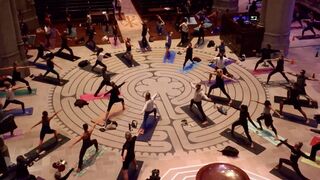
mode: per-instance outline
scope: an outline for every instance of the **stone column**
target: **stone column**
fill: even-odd
[[[13,62],[17,62],[19,64],[23,64],[25,60],[24,52],[23,52],[21,44],[22,40],[21,39],[20,31],[17,14],[15,4],[13,1],[9,0],[0,0],[0,4],[2,5],[2,8],[0,12],[0,48],[0,67],[5,67],[12,66]],[[10,72],[2,71],[0,72],[2,73],[7,74]]]
[[[290,27],[292,19],[293,12],[295,4],[295,0],[264,0],[264,7],[262,7],[262,11],[265,12],[263,16],[263,20],[265,29],[264,38],[262,45],[263,48],[267,45],[265,44],[271,44],[271,46],[275,49],[279,49],[284,51],[285,55],[288,53],[289,46],[290,40],[289,41],[290,31]]]
[[[260,13],[260,17],[259,24],[257,25],[264,26],[265,22],[265,17],[267,6],[267,1],[269,0],[262,0],[262,7]]]
[[[29,30],[34,30],[39,27],[38,19],[36,13],[34,0],[15,0],[16,8],[17,11],[20,11],[24,21],[28,26],[29,28]]]
[[[223,12],[228,9],[229,9],[229,12],[233,13],[237,13],[238,11],[238,1],[240,0],[214,0],[213,3],[213,8]]]

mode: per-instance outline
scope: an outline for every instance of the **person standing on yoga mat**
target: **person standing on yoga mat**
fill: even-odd
[[[234,132],[235,127],[241,125],[243,128],[248,139],[250,143],[250,146],[253,147],[253,142],[249,133],[248,123],[248,119],[252,125],[257,129],[258,129],[256,125],[253,122],[248,111],[248,106],[246,105],[241,105],[240,108],[235,108],[240,111],[240,116],[238,120],[233,123],[232,124],[231,133],[232,137],[235,137]]]
[[[188,42],[189,28],[187,23],[187,19],[182,20],[184,21],[179,25],[179,30],[181,33],[181,42],[178,44],[182,45]]]
[[[293,146],[287,143],[287,140],[284,141],[280,140],[282,143],[283,144],[287,146],[291,151],[290,160],[288,159],[281,158],[279,159],[279,163],[276,167],[277,170],[278,168],[279,172],[281,168],[283,163],[290,165],[294,169],[297,174],[298,175],[303,179],[309,179],[305,177],[304,177],[301,172],[298,165],[298,161],[301,156],[305,158],[310,159],[306,154],[301,151],[303,144],[302,142],[298,142]]]
[[[50,51],[44,47],[46,46],[44,46],[41,42],[40,44],[37,48],[37,55],[34,61],[33,62],[33,63],[37,63],[36,62],[39,58],[46,59],[45,55],[45,51]]]
[[[294,63],[293,62],[292,60],[285,59],[284,56],[285,55],[282,55],[278,58],[272,60],[277,61],[277,65],[276,66],[272,71],[273,72],[270,72],[267,78],[267,80],[266,84],[268,84],[271,77],[273,75],[276,73],[281,73],[281,74],[289,84],[290,82],[287,76],[285,75],[284,70],[284,63],[285,61],[288,62]]]
[[[112,30],[114,38],[114,45],[117,45],[118,34],[118,30],[116,25],[113,25],[112,28]]]
[[[132,52],[132,47],[131,40],[130,38],[126,38],[125,43],[126,47],[126,51],[124,55],[123,55],[125,59],[127,59],[131,66],[133,66],[132,60],[133,62],[133,56],[131,50]]]
[[[0,70],[12,69],[12,77],[11,81],[10,81],[13,86],[17,85],[16,84],[16,81],[22,82],[22,83],[26,84],[27,88],[30,94],[32,91],[32,90],[30,86],[28,81],[23,78],[22,79],[21,72],[18,71],[18,69],[22,69],[30,67],[28,66],[20,66],[20,67],[15,63],[14,62],[12,67],[0,68]]]
[[[184,51],[186,52],[185,59],[183,64],[183,68],[184,70],[186,64],[189,60],[193,63],[192,64],[196,63],[193,61],[193,50],[192,43],[189,43],[189,44],[186,50]]]
[[[310,19],[306,20],[303,21],[305,22],[307,26],[302,30],[302,37],[304,37],[304,33],[307,31],[311,31],[314,35],[315,37],[316,35],[316,34],[314,30],[314,28],[320,21],[317,21],[314,16],[313,12],[311,12],[310,14],[309,12]]]
[[[68,34],[65,32],[64,31],[61,35],[59,32],[59,34],[61,38],[61,48],[55,53],[58,54],[60,53],[65,49],[69,51],[71,56],[72,56],[72,59],[75,59],[73,52],[73,50],[69,47],[68,43],[68,39],[69,40],[67,36]]]
[[[5,89],[1,91],[4,91],[6,94],[6,99],[2,109],[4,110],[10,103],[14,104],[18,104],[21,105],[23,113],[25,113],[25,107],[23,102],[16,99],[15,98],[14,94],[14,90],[20,89],[25,87],[19,87],[13,88],[11,84],[10,83],[6,81],[5,83],[4,81]]]
[[[146,37],[148,32],[148,28],[146,22],[143,21],[142,24],[142,32],[141,34],[142,38],[141,42],[142,44],[142,48],[147,49],[148,45],[147,39]]]
[[[283,105],[286,104],[293,105],[294,107],[294,109],[298,110],[303,116],[304,117],[307,124],[311,123],[310,122],[310,121],[307,117],[306,113],[302,110],[301,104],[299,100],[299,97],[300,91],[297,83],[294,83],[293,87],[289,87],[287,92],[288,96],[286,99],[280,102],[280,113],[282,116],[283,110]]]
[[[57,80],[61,83],[60,77],[58,73],[54,68],[54,66],[56,66],[60,69],[62,69],[61,67],[56,64],[52,61],[54,57],[53,53],[50,53],[46,55],[46,59],[47,69],[44,75],[42,76],[45,77],[46,77],[47,74],[51,72],[52,73],[56,75],[57,76]]]
[[[154,101],[158,94],[157,93],[155,94],[151,97],[151,95],[148,91],[145,96],[145,101],[146,101],[144,106],[141,112],[142,115],[142,113],[144,114],[143,121],[142,125],[141,134],[144,134],[145,129],[147,129],[147,120],[150,114],[153,113],[154,113],[154,120],[156,120],[156,116],[157,110],[154,106]]]
[[[215,64],[215,69],[218,70],[216,69],[221,69],[223,70],[223,74],[228,76],[232,78],[234,76],[231,73],[230,74],[226,68],[226,62],[228,61],[232,61],[238,63],[238,61],[236,60],[224,57],[224,53],[223,52],[219,52],[218,56],[213,59],[210,63],[213,64]],[[209,76],[209,81],[210,81],[212,76],[213,75]]]
[[[271,114],[271,110],[275,113],[280,117],[282,116],[279,113],[273,109],[269,100],[267,100],[263,103],[262,103],[258,101],[254,101],[265,106],[264,107],[263,113],[261,113],[261,116],[257,118],[257,120],[259,124],[260,128],[258,129],[263,130],[261,123],[261,120],[264,120],[267,128],[271,127],[272,130],[275,134],[275,140],[279,140],[277,133],[277,131],[274,126],[273,123],[272,115]]]
[[[100,85],[94,95],[96,97],[97,97],[100,91],[103,87],[104,86],[111,86],[111,84],[110,79],[111,81],[110,73],[109,75],[106,71],[106,68],[102,68],[102,75],[103,79],[100,84]]]
[[[71,148],[80,141],[82,140],[82,146],[80,151],[79,158],[78,167],[76,171],[77,172],[79,173],[82,169],[83,162],[83,158],[88,148],[89,148],[93,145],[94,145],[96,149],[96,153],[97,153],[99,149],[97,140],[96,139],[92,139],[91,141],[91,135],[94,130],[96,126],[96,122],[90,130],[89,129],[88,124],[83,124],[83,128],[84,132],[83,132],[82,136],[79,137],[71,146]]]
[[[277,50],[271,49],[271,45],[269,44],[268,43],[266,48],[262,48],[261,51],[261,56],[260,61],[259,59],[255,65],[254,71],[256,71],[258,66],[260,66],[258,65],[266,61],[270,64],[272,68],[276,68],[275,67],[272,62],[271,60],[271,56],[273,53],[280,52],[280,50]]]
[[[231,99],[230,95],[226,92],[225,86],[224,79],[233,80],[231,81],[236,81],[236,80],[227,76],[223,74],[223,70],[222,69],[218,69],[216,72],[212,73],[210,73],[210,76],[212,76],[212,74],[216,75],[216,79],[215,83],[210,86],[209,90],[207,95],[209,96],[210,95],[212,90],[216,88],[219,88],[224,95],[225,93],[225,97],[226,95],[229,101],[229,103],[231,103]],[[210,78],[209,76],[209,81],[208,81],[210,84]]]
[[[113,82],[111,82],[112,89],[110,90],[106,93],[103,95],[105,96],[109,94],[110,94],[110,97],[107,110],[105,117],[105,122],[107,121],[109,114],[110,111],[113,105],[114,104],[120,102],[122,103],[122,109],[125,110],[124,101],[124,99],[123,98],[119,98],[120,93],[119,89],[126,83],[124,82],[119,85],[117,85]],[[105,123],[105,127],[107,124],[108,123]]]
[[[54,136],[57,142],[61,141],[59,140],[57,135],[57,131],[53,129],[51,129],[50,125],[50,121],[60,112],[63,110],[59,110],[50,117],[48,117],[48,113],[47,111],[43,111],[42,113],[42,117],[41,121],[40,121],[33,126],[32,125],[31,130],[35,127],[41,124],[43,124],[42,125],[40,133],[40,140],[38,148],[38,153],[40,153],[42,149],[42,146],[44,138],[46,134],[54,134]]]
[[[193,112],[192,108],[193,104],[197,104],[196,105],[201,114],[202,118],[201,121],[203,126],[208,124],[207,118],[203,110],[202,105],[202,99],[212,102],[212,100],[206,96],[202,89],[201,88],[201,84],[196,84],[195,86],[192,82],[190,87],[195,88],[195,91],[193,99],[191,99],[189,108],[191,112]]]
[[[137,139],[137,135],[138,137],[141,133],[142,132],[138,131],[138,134],[134,136],[129,132],[126,132],[125,135],[126,142],[124,144],[121,153],[122,160],[123,162],[122,169],[123,179],[125,180],[129,180],[129,176],[128,171],[130,165],[132,162],[134,166],[137,171],[138,167],[135,157],[135,143]]]
[[[198,36],[197,45],[198,46],[202,45],[205,41],[204,40],[205,33],[204,31],[205,29],[204,28],[204,24],[202,21],[198,27],[199,28],[198,32]]]
[[[103,58],[107,58],[106,54],[102,53],[103,52],[103,48],[99,48],[97,51],[97,58],[95,63],[92,67],[91,70],[94,71],[94,68],[98,65],[102,66],[103,68],[107,69],[107,66],[102,62]]]

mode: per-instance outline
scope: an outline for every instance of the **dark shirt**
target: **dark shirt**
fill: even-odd
[[[50,123],[48,119],[46,118],[44,119],[42,119],[42,130],[47,129],[45,130],[52,129],[50,127]]]
[[[87,147],[91,145],[90,141],[91,143],[91,134],[89,132],[85,132],[83,136],[83,140],[82,138],[83,142],[83,147]]]
[[[110,81],[111,80],[110,75],[111,74],[109,74],[105,72],[105,73],[102,74],[103,80],[106,81]]]
[[[277,52],[279,52],[279,50],[275,50],[266,48],[262,48],[264,49],[261,49],[261,53],[262,59],[271,59],[271,54]]]
[[[248,112],[244,112],[240,111],[240,115],[239,119],[243,124],[247,124],[247,118],[249,117],[249,113]]]
[[[21,77],[21,73],[19,72],[15,69],[13,69],[12,76],[13,79],[20,79]]]
[[[54,62],[53,64],[52,59],[49,59],[45,62],[47,62],[47,67],[50,69],[54,69]]]
[[[188,47],[186,51],[186,58],[192,58],[193,54],[193,48],[192,47]]]
[[[199,36],[202,37],[204,36],[204,27],[200,27],[199,30]]]
[[[135,157],[135,141],[136,143],[137,136],[133,136],[131,140],[125,142],[125,144],[123,146],[121,155],[123,156],[124,150],[127,150],[127,154],[125,158],[126,161],[130,161],[134,159]]]
[[[61,46],[68,46],[68,40],[66,36],[67,35],[62,35],[61,38]]]
[[[143,25],[142,30],[142,36],[146,36],[147,34],[147,29],[148,31],[147,25]]]
[[[305,82],[308,78],[304,75],[298,75],[297,78],[296,84],[297,83],[299,87],[303,87],[307,85],[306,84]]]
[[[298,99],[300,92],[299,90],[295,88],[291,88],[290,90],[289,88],[289,99],[292,101],[298,101]]]
[[[216,84],[220,87],[224,87],[224,81],[222,77],[222,76],[217,75],[216,78]]]
[[[22,36],[26,36],[28,33],[28,29],[29,31],[27,24],[24,22],[20,22],[20,26],[21,34]]]
[[[279,71],[283,71],[284,69],[284,60],[285,59],[279,58],[277,62],[276,68],[275,69]]]
[[[29,172],[27,168],[27,165],[24,163],[18,163],[16,169],[16,177],[17,179],[21,179],[29,177],[30,173],[29,175]]]
[[[128,42],[126,42],[126,51],[129,52],[131,51],[131,44]]]
[[[291,161],[292,162],[296,164],[297,164],[300,157],[303,156],[305,158],[309,159],[309,157],[300,150],[297,150],[292,146],[286,142],[283,141],[283,145],[284,143],[291,151],[290,159]]]
[[[111,96],[110,94],[110,99],[115,100],[116,98],[117,100],[120,93],[119,88],[117,87],[115,87],[111,89],[110,92]]]

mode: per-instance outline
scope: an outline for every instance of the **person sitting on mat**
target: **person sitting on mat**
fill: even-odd
[[[277,133],[277,131],[274,126],[273,123],[272,115],[271,114],[271,110],[275,113],[280,117],[282,116],[279,113],[273,109],[269,100],[267,100],[263,103],[258,101],[254,101],[265,106],[264,107],[263,113],[261,113],[261,116],[257,118],[257,120],[259,124],[260,128],[258,129],[263,130],[261,123],[261,120],[264,120],[267,128],[271,127],[272,130],[275,134],[275,140],[279,140]]]
[[[100,84],[97,90],[94,95],[96,97],[97,97],[100,91],[103,87],[104,86],[111,86],[111,81],[110,83],[111,78],[109,73],[107,73],[107,69],[106,68],[102,68],[102,73],[101,71],[103,79]]]
[[[238,63],[238,61],[234,59],[228,58],[225,57],[223,52],[220,52],[217,57],[216,57],[211,61],[210,62],[211,64],[215,64],[215,70],[220,69],[224,70],[223,71],[223,74],[228,76],[232,78],[234,76],[231,73],[230,74],[226,68],[226,62],[228,61],[232,61],[236,63]],[[209,76],[209,80],[210,80],[212,76],[212,74],[210,78]]]
[[[269,84],[269,81],[272,75],[274,75],[276,73],[280,73],[285,79],[289,84],[290,82],[287,76],[285,75],[284,70],[284,62],[290,62],[292,65],[294,62],[295,61],[284,58],[284,55],[280,55],[280,57],[275,59],[272,59],[272,61],[277,61],[277,65],[276,66],[269,74],[267,78],[267,80],[266,84]]]
[[[283,163],[290,165],[294,169],[297,174],[298,175],[303,179],[307,179],[307,178],[303,176],[299,168],[298,163],[299,158],[302,156],[305,158],[310,159],[306,154],[301,151],[303,144],[302,142],[298,142],[293,146],[287,143],[287,140],[283,141],[284,140],[280,140],[283,144],[287,146],[291,151],[290,160],[288,159],[281,158],[279,159],[279,163],[276,167],[276,169],[280,170],[282,166]]]
[[[183,64],[183,68],[184,70],[186,64],[189,60],[193,63],[192,64],[196,63],[193,61],[193,50],[192,43],[189,43],[189,44],[185,51],[186,52],[185,59]]]
[[[147,128],[147,120],[150,114],[153,113],[154,113],[154,120],[156,120],[156,116],[157,110],[154,106],[154,101],[158,94],[157,93],[155,94],[151,97],[151,95],[148,91],[145,96],[145,101],[146,101],[144,106],[141,112],[141,114],[144,113],[143,122],[141,128],[142,126],[141,130],[141,134],[144,134],[144,132]]]
[[[293,87],[289,87],[287,92],[288,96],[286,99],[280,102],[280,113],[282,116],[283,110],[283,105],[286,104],[293,105],[294,107],[294,109],[298,110],[303,116],[304,117],[307,124],[311,123],[310,122],[310,121],[307,117],[306,113],[302,110],[301,104],[299,100],[300,89],[299,88],[297,83],[294,83]]]
[[[72,60],[75,59],[76,59],[73,53],[73,50],[69,47],[68,42],[68,40],[72,40],[66,36],[69,35],[65,32],[64,31],[61,35],[58,31],[59,36],[60,34],[61,40],[61,48],[55,53],[58,54],[59,54],[65,49],[69,51],[71,56],[72,56]]]
[[[48,113],[47,111],[43,111],[42,113],[42,117],[41,121],[40,121],[33,126],[32,125],[31,130],[35,127],[41,124],[42,124],[41,130],[40,133],[40,140],[37,152],[40,153],[42,150],[42,146],[44,138],[46,134],[54,134],[54,136],[56,140],[56,142],[59,142],[60,140],[57,135],[58,134],[56,130],[52,129],[51,129],[50,125],[50,121],[60,112],[63,110],[59,110],[50,117],[48,117]]]
[[[18,89],[25,88],[23,87],[12,87],[12,86],[9,82],[5,82],[4,85],[5,85],[5,89],[0,91],[4,91],[6,94],[6,99],[4,105],[2,109],[4,110],[10,103],[17,104],[21,105],[23,113],[25,113],[25,106],[23,102],[16,99],[15,100],[14,91]]]
[[[240,108],[235,108],[240,111],[240,116],[238,120],[233,123],[232,122],[231,134],[233,138],[234,136],[234,131],[235,127],[241,125],[243,128],[248,139],[250,143],[250,146],[253,147],[253,142],[249,133],[248,123],[248,119],[252,125],[257,129],[258,129],[256,125],[254,124],[248,111],[248,106],[246,105],[241,105]]]
[[[320,81],[317,79],[312,77],[308,77],[304,74],[306,74],[306,71],[301,69],[300,74],[290,73],[292,72],[285,72],[293,76],[296,76],[297,78],[296,82],[298,86],[300,91],[300,95],[304,95],[311,104],[314,100],[306,93],[306,89],[305,88],[307,84],[306,85],[306,80],[316,81]]]
[[[91,70],[94,71],[94,68],[98,65],[102,66],[102,67],[107,69],[107,66],[102,62],[103,58],[106,58],[111,57],[106,54],[108,53],[103,53],[103,48],[98,48],[96,55],[97,57],[95,64],[92,66]]]
[[[124,53],[123,57],[128,60],[128,63],[132,66],[134,66],[132,62],[133,60],[133,56],[131,50],[132,52],[132,46],[130,37],[129,39],[128,37],[125,41],[126,48],[126,52]]]
[[[14,115],[10,114],[6,114],[6,111],[3,110],[3,105],[0,101],[0,134],[4,134],[8,132],[10,132],[10,135],[13,136],[14,136],[14,131],[17,127],[17,126],[14,120]]]
[[[47,57],[46,59],[47,69],[44,75],[42,76],[45,77],[46,77],[47,74],[51,72],[52,73],[56,75],[57,76],[57,80],[61,83],[60,77],[58,73],[54,68],[56,65],[59,69],[63,69],[61,67],[56,64],[52,61],[54,57],[53,53],[50,53],[46,55]]]
[[[197,107],[200,112],[202,117],[201,121],[202,125],[207,125],[208,123],[207,117],[206,116],[203,110],[202,105],[202,99],[212,102],[212,100],[206,96],[202,89],[201,88],[201,84],[196,84],[195,86],[192,82],[190,87],[195,88],[195,91],[193,99],[191,99],[189,108],[191,112],[193,112],[192,108],[193,104],[196,104]]]
[[[37,48],[37,55],[34,61],[33,62],[33,63],[37,63],[35,62],[40,58],[45,60],[46,59],[45,55],[45,51],[49,51],[50,52],[49,50],[45,48],[45,47],[41,42],[40,44]]]
[[[0,70],[7,70],[12,69],[12,77],[11,81],[10,81],[13,86],[17,85],[16,84],[16,81],[22,82],[22,83],[26,84],[27,87],[30,94],[32,91],[32,90],[28,81],[24,79],[21,75],[21,72],[18,71],[18,69],[23,69],[28,68],[33,66],[17,66],[17,63],[14,62],[12,67],[0,68]]]
[[[76,171],[77,172],[79,173],[82,169],[83,163],[83,158],[88,148],[89,148],[93,145],[94,145],[96,149],[96,154],[99,150],[98,143],[96,139],[92,139],[91,141],[91,136],[97,124],[95,123],[91,129],[89,130],[88,124],[83,124],[83,128],[84,132],[83,132],[82,136],[79,137],[77,141],[74,142],[71,146],[71,148],[80,141],[82,140],[82,146],[80,151],[79,158],[78,167]]]
[[[128,170],[131,163],[133,163],[134,166],[137,171],[138,167],[135,157],[135,143],[137,139],[137,135],[138,137],[141,133],[141,131],[137,131],[139,132],[134,136],[129,132],[126,132],[125,135],[126,142],[124,144],[122,148],[121,155],[123,163],[122,168],[123,179],[125,180],[129,180],[129,175]]]

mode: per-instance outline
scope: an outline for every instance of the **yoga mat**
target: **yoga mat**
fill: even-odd
[[[318,124],[317,121],[309,118],[310,122],[310,124],[306,124],[304,117],[303,117],[293,114],[287,112],[283,112],[282,114],[283,118],[279,118],[281,119],[293,122],[304,125],[312,127],[317,128]],[[275,117],[278,117],[277,114],[273,113],[274,118]]]
[[[184,73],[185,74],[191,71],[199,65],[200,63],[197,62],[193,63],[188,61],[185,67],[184,68],[179,70],[180,73]]]
[[[129,168],[128,171],[129,176],[129,180],[137,180],[140,172],[142,168],[143,162],[144,161],[137,161],[138,169],[135,169],[135,167],[133,167],[133,163],[131,163]],[[121,169],[118,175],[117,180],[123,180],[123,178],[122,169]]]
[[[255,70],[253,70],[250,72],[254,75],[255,75],[269,74],[273,69],[272,67],[271,67],[269,68],[263,68]]]
[[[36,88],[32,88],[32,92],[30,94],[28,90],[29,89],[19,89],[14,91],[14,95],[17,96],[31,95],[35,95],[37,91],[37,90]],[[0,92],[0,97],[6,97],[6,93],[4,92]]]
[[[53,137],[43,143],[41,152],[39,153],[37,153],[38,147],[37,147],[26,153],[24,155],[26,158],[28,162],[36,162],[38,161],[61,146],[70,140],[71,139],[61,134],[58,134],[58,138],[62,140],[58,142],[57,143],[55,137]]]
[[[215,124],[208,116],[207,119],[208,123],[205,125],[204,126],[201,122],[201,115],[198,109],[195,104],[192,107],[193,112],[190,111],[189,105],[182,106],[181,109],[193,120],[202,128],[203,128],[214,125]]]
[[[248,140],[247,141],[247,137],[240,134],[235,131],[234,132],[234,137],[232,137],[231,133],[231,129],[227,128],[229,129],[225,129],[222,133],[221,131],[220,135],[223,136],[249,151],[257,155],[263,152],[266,148],[257,143],[253,141],[254,146],[252,147],[250,147],[250,144]]]
[[[227,66],[235,62],[233,61],[229,60],[225,62],[225,66]],[[216,64],[215,63],[211,63],[207,65],[210,67],[215,68],[216,66]]]
[[[97,46],[94,47],[87,44],[85,44],[85,47],[89,49],[90,51],[95,52],[96,52],[99,47]]]
[[[300,161],[305,164],[310,165],[316,168],[320,168],[320,156],[316,156],[316,161],[313,161],[309,159],[307,159],[303,157],[302,156]],[[304,153],[308,156],[311,154],[308,153]]]
[[[60,83],[56,78],[48,76],[45,77],[41,76],[35,76],[32,80],[44,83],[53,85],[62,86],[66,84],[68,82],[70,81],[68,80],[60,79]]]
[[[308,100],[304,99],[299,99],[299,101],[301,105],[301,106],[305,107],[314,108],[318,108],[318,104],[317,101],[312,101],[311,105]],[[276,103],[280,103],[280,102],[285,100],[286,98],[287,97],[275,96],[274,97],[274,102]],[[284,103],[287,104],[289,103]]]
[[[320,143],[320,136],[314,136],[311,140],[310,145],[313,146],[319,143]]]
[[[320,38],[320,34],[316,34],[316,36],[312,35],[306,35],[302,37],[303,36],[296,36],[294,37],[300,40],[316,39]]]
[[[63,52],[57,53],[58,52],[54,53],[54,56],[59,57],[63,59],[68,60],[73,62],[81,58],[77,56],[72,56],[69,54]]]
[[[301,180],[301,178],[292,170],[286,167],[286,166],[290,166],[289,165],[285,165],[283,164],[281,168],[282,169],[278,169],[274,168],[269,172],[280,179],[285,180]]]
[[[137,141],[140,141],[147,142],[151,140],[153,134],[159,120],[159,118],[155,118],[152,114],[152,116],[150,115],[146,121],[145,124],[146,122],[146,127],[148,127],[144,130],[144,134],[140,135],[137,137]],[[143,127],[141,123],[140,129],[141,128]]]
[[[163,58],[163,63],[169,62],[167,63],[173,64],[175,59],[176,53],[175,51],[169,51],[170,55],[169,57],[166,57],[166,52]]]
[[[6,114],[11,114],[15,116],[21,116],[32,115],[33,113],[33,108],[31,107],[27,108],[25,108],[25,112],[24,114],[21,108],[17,109],[13,109],[5,113]]]
[[[114,41],[115,43],[114,38],[115,37],[109,37],[109,40],[111,47],[115,49],[122,48],[121,43],[118,36],[117,41],[116,45],[115,46]]]
[[[130,59],[129,61],[126,57],[125,59],[124,55],[126,53],[119,53],[114,55],[124,64],[129,68],[135,66],[139,66],[140,64],[136,61],[133,59],[133,61],[132,59],[130,64]]]
[[[147,47],[145,48],[143,48],[142,43],[142,41],[138,41],[141,52],[145,52],[152,51],[150,46],[148,42],[147,43]]]
[[[2,135],[2,137],[4,140],[9,139],[13,139],[19,137],[23,138],[22,137],[23,133],[22,129],[16,129],[14,130],[14,134],[12,137],[11,134],[12,133],[8,132]]]
[[[211,95],[207,96],[215,102],[215,103],[224,105],[228,106],[229,100],[227,98],[213,95]],[[240,108],[240,107],[242,103],[241,101],[236,100],[232,100],[230,106],[231,107],[235,108],[236,109]]]
[[[80,95],[80,99],[87,101],[90,101],[100,99],[109,99],[110,95],[111,94],[107,94],[106,96],[103,95],[107,92],[101,92],[103,93],[99,93],[97,97],[94,96],[94,94],[86,94]]]
[[[268,129],[266,128],[268,127],[263,127],[263,130],[259,130],[254,127],[251,123],[248,123],[249,129],[250,130],[259,136],[270,142],[272,144],[276,146],[278,146],[282,144],[279,140],[275,140],[275,135],[273,131]],[[279,139],[284,141],[287,139],[285,138],[284,138],[278,135]],[[255,122],[254,122],[257,127],[259,127],[259,124]]]
[[[214,78],[209,82],[208,80],[204,81],[202,81],[199,83],[206,85],[210,85],[210,86],[214,84],[215,84],[216,80]],[[229,84],[234,83],[236,82],[229,79],[225,79],[227,80],[224,80],[225,84]],[[218,89],[220,88],[215,88]]]
[[[76,172],[75,175],[75,176],[79,177],[83,175],[88,171],[89,167],[93,165],[97,159],[99,159],[105,152],[106,151],[104,147],[99,145],[99,149],[97,153],[94,145],[93,145],[89,148],[88,148],[83,158],[83,163],[82,168],[80,172]]]

